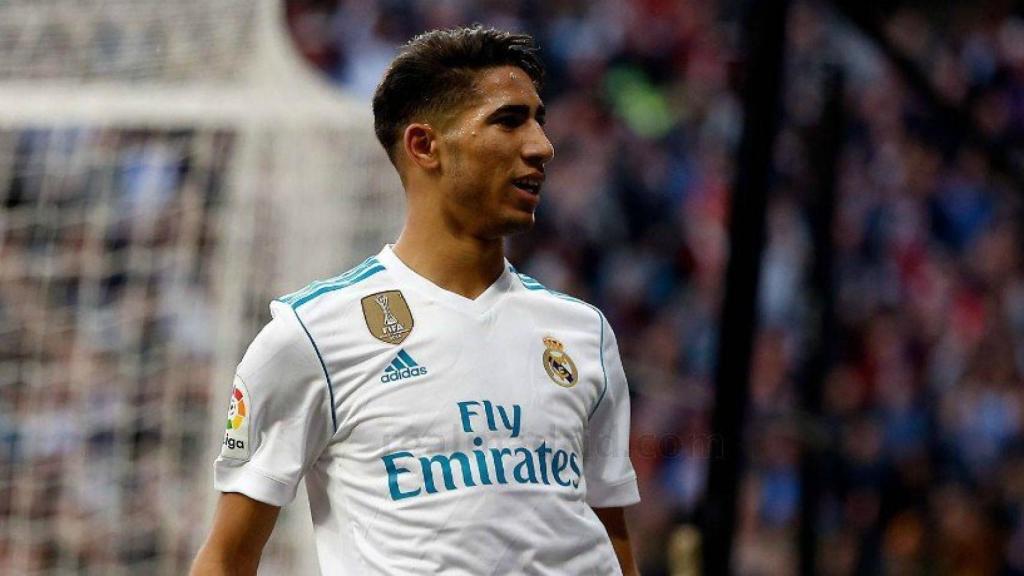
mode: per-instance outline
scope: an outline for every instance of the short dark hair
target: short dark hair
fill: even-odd
[[[385,73],[373,96],[374,127],[376,135],[392,162],[396,161],[395,148],[406,126],[418,116],[450,113],[469,100],[476,73],[484,69],[508,65],[518,66],[528,74],[537,90],[541,90],[544,71],[534,40],[530,35],[485,28],[478,24],[471,27],[431,31],[418,35],[404,45]]]

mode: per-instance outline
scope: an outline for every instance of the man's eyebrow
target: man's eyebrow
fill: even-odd
[[[488,119],[492,119],[504,114],[514,114],[518,115],[529,116],[530,112],[530,108],[528,105],[518,104],[506,104],[493,111],[488,117]],[[543,104],[540,104],[537,109],[536,116],[539,122],[543,122],[546,115],[546,110]]]

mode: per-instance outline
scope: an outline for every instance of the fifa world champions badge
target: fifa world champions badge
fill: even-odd
[[[221,453],[221,457],[239,460],[248,460],[250,455],[249,424],[251,417],[251,402],[244,382],[236,374],[227,416],[226,427]]]
[[[550,336],[543,339],[545,347],[542,360],[546,372],[553,381],[560,386],[568,388],[575,386],[578,379],[577,367],[571,357],[566,353],[564,345],[558,340]]]
[[[364,318],[368,329],[375,338],[389,344],[399,344],[405,340],[412,331],[414,324],[413,318],[407,302],[400,291],[394,290],[374,294],[364,297],[361,301]]]

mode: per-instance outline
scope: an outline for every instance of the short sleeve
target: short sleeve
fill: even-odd
[[[272,309],[276,317],[261,330],[247,350],[237,369],[232,388],[221,452],[215,463],[215,488],[222,492],[238,492],[270,505],[285,506],[294,498],[298,484],[305,472],[320,456],[333,434],[329,385],[313,343],[294,310],[276,302]]]
[[[606,320],[603,319],[603,361],[607,384],[591,416],[588,424],[584,462],[584,472],[587,488],[586,502],[594,508],[627,506],[638,503],[640,499],[636,478],[629,456],[630,406],[627,383],[614,334]]]

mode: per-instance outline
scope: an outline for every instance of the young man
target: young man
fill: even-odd
[[[516,270],[503,258],[503,237],[531,228],[552,146],[543,132],[544,108],[537,94],[543,72],[530,36],[476,28],[425,33],[409,42],[388,69],[374,97],[375,131],[400,175],[408,200],[407,221],[398,241],[346,273],[273,301],[273,320],[258,334],[237,369],[223,449],[215,464],[215,487],[222,492],[210,537],[196,559],[192,574],[253,573],[281,506],[293,499],[299,479],[306,478],[322,574],[636,574],[622,508],[640,500],[628,453],[629,399],[615,338],[604,316],[590,305],[551,291]]]

